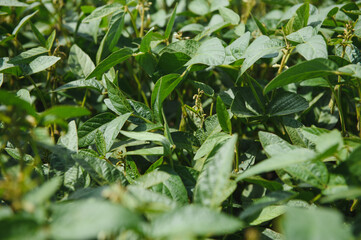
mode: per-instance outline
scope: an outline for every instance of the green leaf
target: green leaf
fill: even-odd
[[[117,167],[109,163],[104,159],[99,158],[88,152],[81,149],[78,154],[73,154],[72,157],[76,162],[78,162],[81,167],[100,185],[108,184],[118,182],[123,185],[127,185],[128,183],[122,171]]]
[[[157,169],[142,175],[135,180],[133,184],[138,185],[144,188],[148,188],[154,186],[163,182],[170,178],[171,176],[170,174],[164,171],[160,171]]]
[[[268,221],[269,221],[278,217],[286,212],[287,207],[283,205],[277,205],[273,206],[268,206],[263,208],[255,220],[254,218],[249,224],[252,226],[256,226]]]
[[[39,56],[28,64],[27,65],[23,65],[22,67],[24,74],[25,75],[29,75],[37,73],[43,71],[52,66],[56,63],[61,59],[60,57],[50,56]]]
[[[313,151],[306,149],[294,149],[284,154],[280,154],[272,157],[261,162],[252,167],[239,175],[236,180],[239,181],[243,180],[245,178],[256,175],[261,173],[268,172],[284,168],[294,164],[300,163],[308,161],[315,159],[316,155]]]
[[[196,89],[198,90],[199,89],[203,91],[206,96],[212,97],[214,96],[214,92],[213,88],[206,84],[201,82],[195,81],[191,81],[191,83],[195,88]]]
[[[285,170],[285,171],[295,178],[303,181],[311,185],[319,188],[322,189],[326,188],[329,178],[329,176],[328,171],[326,166],[323,162],[319,161],[313,161],[309,162],[305,162],[289,166],[283,169]]]
[[[32,105],[28,102],[24,100],[21,99],[15,95],[10,93],[10,92],[3,90],[0,89],[0,104],[3,104],[9,106],[14,106],[17,111],[21,111],[20,110],[24,111],[28,114],[37,118],[37,114],[35,110]]]
[[[17,96],[21,99],[26,101],[31,104],[32,104],[32,100],[30,94],[31,93],[27,90],[25,89],[21,89],[16,93],[16,97]]]
[[[267,29],[262,22],[259,21],[256,17],[252,15],[252,17],[260,31],[261,31],[262,34],[267,36],[268,35],[268,31]]]
[[[195,157],[194,155],[194,160],[200,159],[210,153],[217,143],[219,143],[231,137],[230,136],[230,135],[223,132],[219,133],[215,132],[215,133],[209,135],[209,136],[204,142],[201,146],[196,153]]]
[[[155,212],[160,213],[169,211],[176,208],[178,204],[170,198],[165,195],[152,191],[143,188],[139,186],[133,185],[129,185],[127,189],[126,193],[128,193],[124,198],[122,203],[129,208],[141,209],[147,212]]]
[[[286,36],[287,39],[294,42],[299,43],[306,43],[306,42],[317,34],[316,30],[312,27],[310,26],[306,26],[308,27],[301,28],[301,29]]]
[[[296,65],[291,67],[277,76],[270,82],[266,86],[263,91],[265,93],[277,88],[287,85],[291,83],[297,83],[306,80],[318,77],[323,77],[334,74],[338,68],[336,64],[328,59],[319,58],[308,61],[302,62]]]
[[[192,57],[185,65],[187,66],[195,64],[203,64],[211,66],[215,66],[223,64],[225,57],[225,49],[222,44],[220,40],[217,38],[210,38],[212,39],[205,40],[200,46]]]
[[[288,34],[289,34],[298,30],[302,28],[307,26],[308,20],[309,18],[310,6],[308,2],[306,2],[297,9],[295,14],[288,22],[285,28]]]
[[[345,162],[344,164],[352,175],[359,181],[357,182],[361,182],[361,146],[352,151],[352,152]]]
[[[285,47],[285,45],[284,41],[277,39],[271,39],[268,37],[263,35],[259,37],[246,49],[246,50],[244,55],[245,59],[242,65],[241,70],[239,75],[241,75],[249,68],[258,60],[261,58],[272,57],[278,56],[279,51],[283,48]]]
[[[317,35],[308,39],[305,43],[299,44],[295,47],[299,54],[300,54],[307,60],[311,60],[317,58],[323,58],[327,59],[328,57],[327,46],[325,41],[321,35]]]
[[[89,200],[81,200],[57,204],[52,207],[51,225],[49,226],[50,238],[73,239],[89,239],[96,238],[101,234],[114,234],[124,229],[138,229],[141,220],[139,216],[118,204],[114,204],[108,201],[91,199]]]
[[[177,172],[176,172],[169,166],[161,166],[158,170],[164,171],[170,174],[170,177],[159,185],[153,187],[153,190],[160,192],[164,195],[168,196],[169,197],[177,202],[181,205],[183,205],[188,204],[189,200],[188,199],[187,191],[180,177]]]
[[[168,74],[158,79],[154,87],[151,98],[151,105],[153,106],[155,102],[157,96],[158,90],[159,92],[160,91],[160,95],[159,104],[162,104],[163,102],[168,96],[178,85],[183,79],[179,74]],[[161,86],[160,90],[159,89]]]
[[[68,64],[74,74],[75,74],[79,77],[85,77],[89,75],[95,68],[94,64],[90,58],[78,45],[74,44],[70,49],[68,61]]]
[[[40,240],[45,240],[47,235],[42,231],[42,227],[39,223],[38,219],[34,216],[24,216],[4,217],[0,219],[0,229],[1,233],[3,239],[19,239]]]
[[[151,50],[151,46],[150,45],[153,35],[154,31],[153,33],[154,28],[151,28],[142,39],[140,46],[140,49],[139,50],[144,53],[149,52]]]
[[[315,150],[324,156],[330,156],[335,153],[339,150],[343,148],[344,145],[343,140],[341,133],[337,130],[336,129],[329,132],[318,135],[320,136],[313,142],[317,145]]]
[[[132,151],[128,151],[125,153],[124,154],[128,156],[137,155],[150,156],[163,155],[164,153],[164,148],[162,147],[149,147],[151,148],[147,148],[137,149]]]
[[[85,79],[81,79],[69,82],[55,89],[54,91],[60,91],[69,89],[80,88],[88,88],[96,90],[100,92],[104,89],[103,85],[97,80],[94,78],[86,80]]]
[[[107,124],[104,134],[105,138],[106,148],[106,152],[110,150],[115,140],[118,135],[120,130],[123,126],[131,114],[132,113],[129,113],[119,116]]]
[[[105,156],[107,152],[106,145],[106,143],[103,135],[101,131],[97,130],[95,133],[95,142],[98,153],[102,156]]]
[[[53,30],[53,31],[46,41],[46,48],[50,51],[53,45],[56,35],[56,30]]]
[[[121,4],[117,3],[114,3],[106,5],[96,8],[88,17],[84,18],[82,22],[89,22],[95,20],[100,19],[104,17],[112,14],[117,11],[119,11],[123,9],[123,7]]]
[[[0,58],[0,73],[4,73],[11,74],[16,76],[20,76],[22,73],[22,72],[21,68],[17,65],[11,64],[7,61],[9,61],[9,58],[7,57],[3,57],[5,58]]]
[[[9,60],[8,63],[15,64],[25,64],[30,62],[36,58],[37,57],[46,53],[48,53],[48,50],[42,47],[36,47],[38,48],[33,48],[29,50],[25,51],[21,53],[15,57]]]
[[[178,4],[177,2],[174,8],[171,16],[168,23],[165,31],[164,36],[165,39],[169,39],[170,36],[173,28],[177,12],[177,8]]]
[[[99,128],[102,132],[106,129],[106,124],[115,118],[114,114],[107,112],[105,112],[97,115],[88,120],[81,125],[78,130],[79,143],[79,147],[85,147],[95,142],[95,136],[96,132]]]
[[[106,76],[105,79],[107,85],[108,95],[112,104],[116,110],[122,114],[132,112],[132,109],[126,98],[119,88],[112,83]]]
[[[269,116],[277,116],[288,115],[294,113],[300,112],[305,110],[309,107],[308,103],[304,98],[297,94],[288,92],[284,92],[284,93],[278,95],[271,101],[267,107],[267,112]]]
[[[32,204],[38,206],[43,204],[52,197],[61,185],[62,181],[63,180],[59,177],[54,177],[47,181],[40,186],[28,193],[24,196],[24,201],[28,204]]]
[[[259,131],[258,136],[263,148],[267,154],[267,155],[271,156],[271,157],[290,152],[291,150],[299,148],[300,147],[294,146],[292,145],[275,134],[261,131]]]
[[[58,105],[51,108],[41,113],[40,116],[43,119],[58,119],[58,118],[66,120],[66,119],[84,116],[88,115],[91,113],[86,108],[75,106]]]
[[[231,216],[212,210],[208,208],[194,205],[191,205],[180,208],[178,208],[168,213],[166,213],[154,219],[151,225],[150,235],[156,238],[162,238],[166,237],[175,239],[178,237],[190,239],[191,237],[200,236],[218,235],[230,233],[240,230],[243,225],[241,221]]]
[[[68,130],[66,134],[60,137],[57,144],[60,145],[73,152],[78,152],[78,137],[76,124],[74,120],[68,123]]]
[[[235,145],[237,140],[237,135],[235,135],[226,142],[220,146],[214,148],[208,157],[205,163],[197,181],[194,192],[194,202],[213,208],[218,208],[221,204],[232,192],[226,195],[224,193],[228,184],[230,180],[230,176],[232,169],[234,154]]]
[[[240,21],[240,16],[232,10],[228,8],[222,7],[218,9],[220,14],[226,23],[227,21],[233,25],[238,25]]]
[[[230,117],[225,105],[220,97],[218,95],[217,100],[216,108],[217,114],[218,119],[223,131],[230,134],[232,133],[232,127]]]
[[[131,49],[127,48],[123,48],[119,50],[114,52],[98,64],[94,70],[86,77],[86,79],[90,79],[91,78],[96,77],[99,79],[103,73],[107,71],[112,67],[126,60],[131,56],[133,52]]]
[[[38,40],[40,44],[44,47],[46,47],[46,41],[43,35],[42,34],[34,24],[30,21],[29,22],[29,23],[31,27],[32,31]]]
[[[268,189],[272,191],[276,191],[284,189],[283,188],[282,184],[276,181],[273,181],[267,180],[261,177],[256,175],[256,176],[251,177],[247,178],[244,179],[245,182],[256,184]]]
[[[26,16],[22,18],[20,22],[18,24],[14,29],[12,33],[12,35],[14,35],[16,37],[20,30],[30,19],[31,18],[40,11],[38,10],[34,12],[33,13]]]
[[[230,64],[234,62],[243,58],[245,57],[243,56],[249,44],[250,38],[250,32],[246,32],[246,33],[242,35],[242,36],[235,40],[228,46],[225,49],[226,56],[223,64],[226,65]]]
[[[338,69],[338,71],[345,75],[347,75],[351,76],[355,78],[361,79],[361,66],[357,64],[350,64],[345,66],[344,66]]]
[[[189,3],[188,7],[190,11],[198,15],[203,16],[210,12],[210,7],[207,1],[205,0],[194,0]]]
[[[16,0],[0,0],[0,6],[13,7],[25,7],[29,6],[28,4],[21,2],[20,2]]]
[[[124,131],[120,131],[120,133],[127,137],[132,138],[138,140],[152,141],[156,142],[160,142],[163,146],[165,155],[169,155],[171,152],[171,145],[168,139],[161,135],[156,133],[146,132],[134,132]]]
[[[107,56],[112,52],[119,40],[122,32],[123,32],[124,24],[125,13],[120,13],[113,15],[111,21],[110,26],[108,30],[102,40],[98,49],[96,56],[96,63],[98,64],[103,58]]]
[[[263,115],[263,111],[254,96],[250,88],[241,88],[241,89],[237,89],[235,96],[231,104],[231,110],[236,116],[241,118],[248,117],[255,117]]]
[[[306,239],[311,240],[326,239],[333,240],[345,240],[352,239],[350,231],[348,226],[344,224],[343,218],[341,214],[335,210],[319,208],[305,209],[295,208],[288,209],[282,222],[283,227],[286,239],[298,240],[302,240]]]

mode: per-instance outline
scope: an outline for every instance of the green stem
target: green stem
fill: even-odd
[[[136,35],[136,37],[139,37],[139,32],[136,25],[135,21],[131,12],[130,12],[128,7],[126,5],[124,8],[125,12],[126,12],[130,15],[130,19],[132,24],[132,26]]]
[[[341,89],[340,85],[337,85],[333,88],[334,87],[330,86],[333,96],[334,95],[337,107],[338,107],[340,120],[342,135],[344,136],[346,133],[346,129],[344,115],[341,103]],[[340,75],[339,77],[339,82],[340,80]]]
[[[86,99],[87,99],[88,91],[89,91],[88,88],[87,88],[84,95],[81,106],[82,107],[86,106],[85,105]]]
[[[141,25],[140,30],[139,37],[143,37],[144,27],[144,15],[145,13],[144,4],[142,1],[140,4],[140,9]]]
[[[40,89],[39,89],[34,81],[30,76],[26,76],[33,85],[37,92],[42,103],[44,107],[44,109],[47,109],[48,107],[46,103],[45,98],[43,94]]]

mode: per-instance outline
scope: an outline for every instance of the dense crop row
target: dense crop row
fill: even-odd
[[[0,0],[0,239],[245,239],[336,240],[361,239],[361,210],[359,202],[361,195],[361,38],[360,3],[348,1],[249,0],[245,1],[211,0],[115,0],[111,1],[19,0]]]

